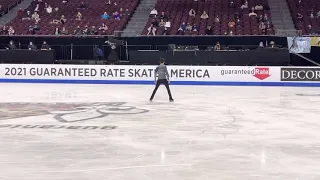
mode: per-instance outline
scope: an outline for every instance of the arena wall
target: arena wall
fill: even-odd
[[[320,87],[320,68],[308,67],[269,67],[247,66],[168,66],[169,73],[171,78],[171,84],[176,85],[218,85],[241,86],[293,86]],[[13,83],[67,83],[90,84],[154,84],[154,72],[155,66],[135,66],[113,65],[109,66],[103,65],[50,65],[28,64],[0,64],[0,82]]]

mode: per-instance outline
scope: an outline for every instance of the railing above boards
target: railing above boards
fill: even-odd
[[[291,37],[302,36],[302,31],[300,30],[283,30],[279,29],[278,31],[276,28],[275,32],[276,36],[283,37]]]

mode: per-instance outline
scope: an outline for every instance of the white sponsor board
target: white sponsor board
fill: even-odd
[[[151,84],[154,80],[154,71],[157,66],[137,66],[105,65],[48,65],[26,64],[0,64],[0,82],[15,82],[38,83],[90,83],[95,84],[99,83],[132,84]],[[283,86],[287,85],[302,86],[315,86],[313,85],[305,85],[309,83],[320,84],[315,82],[309,82],[299,81],[300,84],[292,82],[281,82],[281,67],[266,67],[244,66],[168,66],[168,70],[171,82],[174,84],[199,85],[258,85]]]
[[[0,78],[33,79],[65,79],[88,80],[154,80],[154,70],[157,66],[124,66],[110,65],[112,66],[104,65],[58,65],[14,64],[0,64]],[[267,67],[238,67],[216,66],[168,66],[168,71],[172,80],[181,81],[259,81],[263,80],[272,81],[278,80],[272,74],[271,69]],[[280,73],[275,73],[276,75]]]

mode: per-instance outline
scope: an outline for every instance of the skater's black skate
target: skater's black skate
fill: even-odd
[[[170,98],[172,99],[169,99],[170,102],[174,102],[174,99]]]

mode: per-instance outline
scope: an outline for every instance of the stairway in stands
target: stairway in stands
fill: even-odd
[[[9,22],[13,20],[16,16],[18,11],[19,11],[20,7],[23,11],[24,10],[29,7],[30,3],[31,5],[32,0],[25,0],[23,1],[11,10],[6,14],[0,18],[0,27],[1,27],[5,25]]]
[[[124,30],[121,36],[127,36],[125,37],[132,36],[136,36],[141,35],[146,24],[149,18],[150,11],[153,9],[157,1],[158,0],[141,0],[140,4],[139,5],[131,18],[128,24]]]
[[[295,28],[291,15],[288,5],[286,0],[268,0],[269,5],[270,7],[270,11],[272,19],[272,22],[276,31],[276,35],[281,36],[294,36],[298,35],[298,33]]]

